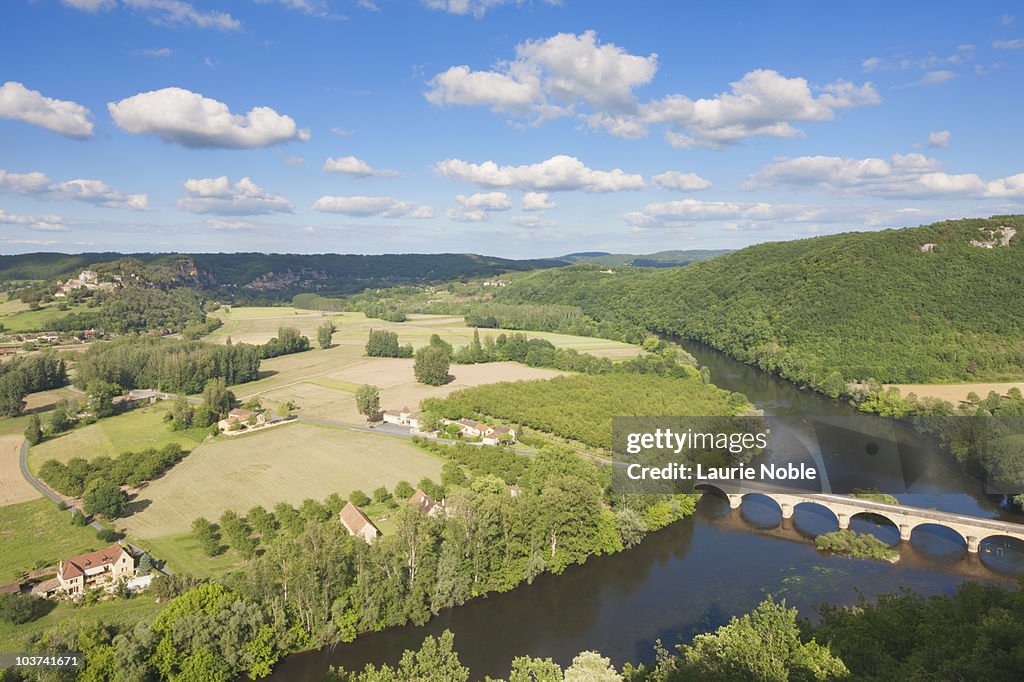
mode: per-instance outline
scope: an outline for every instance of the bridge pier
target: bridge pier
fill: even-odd
[[[742,503],[742,495],[734,494],[729,494],[728,497],[729,504],[731,509],[736,509],[740,507]]]
[[[789,519],[793,517],[794,511],[794,505],[787,503],[780,503],[781,510],[783,519]]]
[[[967,544],[967,549],[969,553],[977,554],[979,549],[980,540],[975,536],[966,536]]]
[[[909,542],[911,538],[913,527],[907,524],[902,524],[899,526],[900,536],[900,540],[904,542]]]
[[[838,527],[841,531],[849,528],[850,520],[850,515],[843,513],[837,513]]]

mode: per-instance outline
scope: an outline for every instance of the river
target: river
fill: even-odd
[[[443,612],[422,627],[407,626],[359,636],[355,642],[289,656],[276,669],[270,680],[318,680],[331,664],[359,670],[367,663],[396,663],[405,649],[417,649],[425,636],[452,630],[461,661],[472,670],[472,679],[507,676],[514,656],[550,657],[566,666],[580,650],[598,650],[620,667],[626,661],[651,661],[656,640],[669,647],[726,623],[731,616],[748,612],[770,593],[811,618],[820,603],[851,603],[905,587],[926,594],[950,592],[967,579],[1011,585],[1024,567],[1024,555],[1016,544],[988,540],[977,555],[967,554],[962,541],[950,531],[934,528],[916,530],[911,543],[898,543],[899,562],[889,563],[823,555],[814,548],[813,536],[837,528],[829,512],[813,506],[800,506],[792,518],[783,522],[779,508],[764,497],[748,496],[739,510],[731,510],[723,499],[705,494],[694,515],[647,537],[639,546],[616,555],[594,558],[557,576],[547,574],[511,592],[478,599]],[[852,417],[858,414],[851,408],[740,363],[698,343],[683,344],[712,374],[712,381],[721,388],[743,393],[768,414],[786,417]],[[905,504],[1010,520],[1024,521],[981,493],[980,484],[963,474],[945,455],[922,445],[922,465],[911,491],[896,495]],[[850,527],[872,533],[895,545],[899,531],[857,516]],[[840,471],[842,444],[823,442],[820,450],[830,470]],[[773,453],[768,458],[783,461],[786,453]]]

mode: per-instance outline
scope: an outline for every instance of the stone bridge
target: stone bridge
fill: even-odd
[[[970,553],[977,553],[981,542],[992,537],[1008,537],[1024,542],[1024,525],[1011,522],[967,516],[947,512],[879,502],[850,496],[809,492],[780,486],[723,481],[697,484],[697,489],[718,494],[728,499],[731,508],[737,509],[746,495],[755,494],[769,497],[781,508],[783,520],[791,518],[796,508],[803,504],[814,504],[826,508],[836,517],[839,529],[847,529],[853,516],[870,514],[885,518],[900,530],[900,540],[909,542],[915,528],[925,525],[935,525],[951,529],[960,535]]]

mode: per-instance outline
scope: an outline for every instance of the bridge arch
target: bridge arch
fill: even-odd
[[[959,541],[962,551],[967,551],[969,546],[969,541],[959,530],[949,525],[938,522],[922,522],[912,526],[908,539],[911,543],[919,546],[923,545],[919,531],[938,530],[937,537],[945,536],[951,540],[955,538]]]

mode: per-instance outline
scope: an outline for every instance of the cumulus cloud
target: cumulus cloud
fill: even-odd
[[[114,189],[102,181],[94,179],[75,179],[59,182],[52,182],[46,174],[39,172],[20,174],[0,170],[0,190],[14,194],[29,195],[48,200],[73,200],[100,206],[144,210],[148,207],[148,198],[146,194],[125,194]]]
[[[111,115],[118,127],[130,133],[154,135],[165,141],[191,148],[244,148],[263,147],[293,140],[310,140],[309,130],[299,128],[291,117],[279,114],[270,107],[255,107],[243,116],[232,113],[226,104],[182,88],[172,87],[139,94],[107,105]]]
[[[950,131],[944,129],[943,131],[933,132],[929,134],[927,146],[934,148],[948,148],[951,136]]]
[[[721,148],[752,136],[792,137],[802,133],[792,125],[798,122],[832,120],[838,110],[877,104],[881,99],[871,82],[859,85],[841,79],[822,86],[813,86],[802,78],[788,78],[772,70],[761,69],[749,72],[732,84],[730,91],[696,100],[679,93],[644,102],[639,101],[636,90],[652,82],[658,67],[657,54],[635,55],[612,43],[600,43],[594,30],[579,35],[562,33],[544,40],[526,41],[515,46],[515,59],[499,63],[489,70],[474,70],[466,65],[454,66],[430,79],[425,97],[435,105],[485,106],[494,111],[525,117],[535,125],[559,116],[577,116],[592,130],[602,130],[620,138],[634,139],[646,136],[652,124],[666,124],[670,129],[665,137],[674,147],[705,146]]]
[[[244,177],[233,185],[225,175],[217,178],[189,179],[184,182],[185,194],[177,203],[180,208],[193,213],[227,215],[251,215],[292,212],[293,204],[284,197],[266,192],[248,177]]]
[[[449,208],[446,212],[447,218],[462,222],[479,222],[489,219],[489,211],[502,211],[511,209],[512,201],[508,194],[501,192],[488,192],[469,195],[457,195],[456,200],[460,206]]]
[[[558,155],[539,163],[516,166],[499,166],[492,161],[477,164],[458,159],[448,159],[435,164],[434,169],[439,175],[452,179],[471,182],[484,187],[497,188],[513,187],[534,192],[580,190],[593,193],[643,189],[644,181],[641,175],[627,173],[618,168],[608,171],[592,170],[576,157]]]
[[[421,0],[424,5],[430,9],[444,11],[451,14],[462,15],[470,14],[478,18],[482,16],[490,9],[507,4],[522,5],[524,0]],[[544,0],[548,5],[559,5],[562,0]],[[372,9],[376,10],[375,4]]]
[[[329,196],[323,196],[314,203],[313,208],[321,212],[338,213],[352,216],[365,217],[399,218],[406,217],[419,219],[433,217],[433,209],[426,206],[417,206],[414,202],[398,200],[394,198],[385,196]]]
[[[121,4],[130,9],[146,14],[150,20],[156,23],[168,25],[189,25],[199,28],[207,28],[219,30],[235,30],[240,28],[240,22],[229,14],[224,12],[199,10],[190,3],[183,0],[121,0]]]
[[[1020,49],[1024,48],[1024,39],[1011,39],[1007,40],[998,40],[993,42],[992,44],[995,49]]]
[[[523,195],[522,202],[522,209],[525,211],[535,211],[552,209],[557,207],[557,204],[549,199],[548,193],[544,192],[527,192]]]
[[[654,184],[662,188],[685,192],[699,191],[711,187],[711,182],[694,173],[683,173],[676,171],[669,171],[653,176],[651,179]]]
[[[5,224],[21,226],[34,231],[69,231],[64,219],[60,216],[51,214],[39,215],[20,215],[8,213],[4,210],[0,208],[0,224]]]
[[[920,154],[913,153],[904,155],[894,154],[890,159],[823,156],[809,156],[779,160],[759,170],[743,185],[743,189],[816,187],[837,194],[853,196],[905,197],[1024,197],[1024,173],[987,182],[974,173],[952,174],[940,171],[940,162]]]
[[[345,174],[359,178],[374,177],[394,177],[398,175],[397,171],[386,169],[375,169],[369,163],[354,156],[344,156],[346,157],[327,158],[322,168],[323,172]]]
[[[93,125],[91,121],[91,112],[85,107],[72,101],[59,100],[43,96],[41,92],[29,89],[19,82],[7,81],[0,89],[0,118],[19,120],[74,138],[87,138],[93,135]]]
[[[653,203],[646,206],[640,211],[627,213],[624,217],[629,224],[638,228],[674,228],[688,226],[701,221],[742,221],[759,222],[784,220],[794,222],[809,222],[827,219],[827,209],[798,205],[783,204],[706,201],[685,199],[676,201]]]

